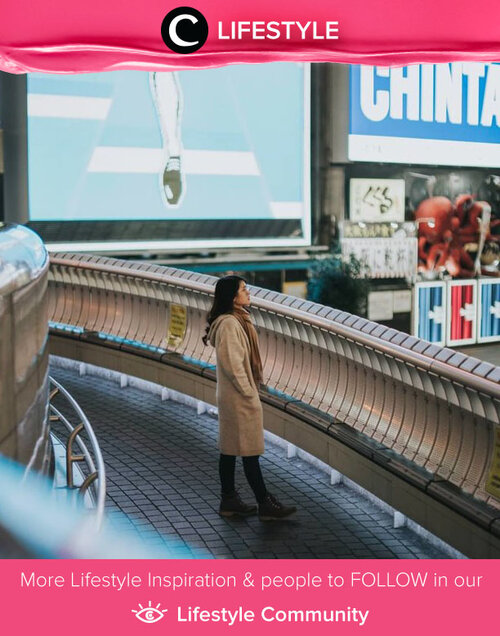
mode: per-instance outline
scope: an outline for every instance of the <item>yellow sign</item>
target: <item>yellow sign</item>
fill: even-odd
[[[289,282],[284,282],[282,285],[282,290],[284,294],[290,295],[298,298],[305,299],[307,298],[307,283],[302,281],[291,281]]]
[[[182,342],[186,333],[187,319],[187,312],[185,307],[171,303],[170,308],[169,324],[167,338],[167,347],[172,348],[177,348]]]
[[[500,426],[495,426],[494,438],[493,451],[489,474],[488,475],[486,483],[486,491],[490,494],[499,499],[500,499]]]

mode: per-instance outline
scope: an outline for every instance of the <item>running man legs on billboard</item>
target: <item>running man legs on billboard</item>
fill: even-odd
[[[160,185],[163,197],[166,205],[176,207],[180,204],[185,191],[185,183],[182,165],[181,123],[182,115],[182,92],[177,72],[151,72],[150,77],[150,84],[162,137],[164,157],[164,168]]]

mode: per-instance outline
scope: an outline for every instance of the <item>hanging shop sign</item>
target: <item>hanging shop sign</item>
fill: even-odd
[[[340,232],[341,238],[408,238],[417,236],[417,228],[415,222],[406,222],[402,223],[392,222],[380,222],[344,221],[340,223]]]
[[[423,282],[415,284],[414,293],[414,301],[413,332],[417,337],[439,345],[444,346],[445,342],[446,294],[446,283],[441,281],[432,281],[430,282]]]
[[[341,242],[342,255],[346,259],[353,255],[367,268],[369,277],[374,278],[409,278],[415,276],[417,269],[417,238],[344,238]]]
[[[348,156],[350,160],[383,162],[494,167],[500,167],[500,63],[456,62],[445,64],[423,64],[405,67],[352,66],[350,70],[351,80]]]
[[[351,221],[374,222],[385,222],[389,221],[403,222],[405,214],[405,179],[377,179],[351,178],[349,182],[349,217]]]

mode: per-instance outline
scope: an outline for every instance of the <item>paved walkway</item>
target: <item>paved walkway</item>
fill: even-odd
[[[74,371],[54,367],[50,372],[77,400],[92,423],[100,444],[107,470],[108,516],[112,523],[134,529],[147,542],[160,545],[166,537],[179,537],[189,545],[191,554],[196,557],[212,558],[447,558],[447,554],[431,545],[406,527],[397,529],[392,528],[392,517],[364,497],[346,486],[331,486],[327,475],[299,459],[286,459],[281,448],[268,443],[262,464],[269,490],[285,502],[295,502],[299,512],[287,521],[262,523],[255,517],[239,520],[221,518],[217,512],[219,500],[217,433],[217,420],[209,415],[198,415],[193,408],[173,402],[161,402],[160,397],[129,387],[121,389],[117,383],[88,375],[81,377]],[[240,484],[240,493],[250,502],[252,498],[239,463],[236,482]]]

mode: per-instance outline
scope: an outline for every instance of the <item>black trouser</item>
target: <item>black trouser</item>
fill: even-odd
[[[259,462],[259,455],[254,456],[243,456],[242,458],[245,475],[250,486],[253,491],[258,502],[261,503],[265,499],[267,492]],[[221,484],[221,489],[223,494],[232,494],[235,490],[235,470],[236,456],[220,454],[219,465],[219,472]]]

